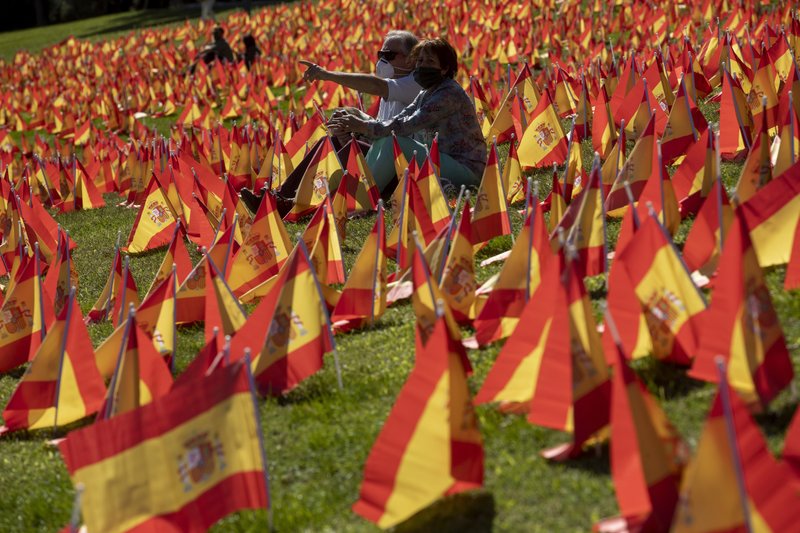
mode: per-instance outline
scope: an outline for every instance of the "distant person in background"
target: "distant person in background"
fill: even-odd
[[[239,59],[244,61],[248,70],[250,70],[252,65],[256,60],[256,59],[261,57],[262,53],[258,47],[255,39],[252,34],[248,33],[241,39],[245,49],[243,53],[239,54]]]
[[[197,63],[201,60],[207,65],[218,59],[223,62],[227,61],[234,62],[234,54],[230,45],[224,37],[224,29],[219,26],[215,26],[212,32],[213,42],[208,44],[201,49],[194,61],[190,67],[190,72],[194,73]]]

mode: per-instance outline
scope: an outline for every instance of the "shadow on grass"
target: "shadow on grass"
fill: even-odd
[[[659,361],[652,357],[647,357],[635,360],[631,365],[640,378],[647,386],[649,391],[655,395],[657,390],[667,399],[688,395],[692,391],[705,387],[706,383],[687,377],[687,367],[672,364]]]
[[[440,499],[395,527],[393,531],[397,533],[404,533],[428,531],[434,531],[438,533],[457,532],[489,532],[493,530],[493,521],[496,514],[494,496],[486,490],[474,490],[460,493]]]
[[[769,437],[777,437],[784,436],[787,429],[797,409],[797,402],[784,402],[776,409],[772,409],[756,415],[754,417],[764,433]]]
[[[83,38],[96,37],[109,34],[173,23],[180,22],[188,18],[199,16],[199,5],[195,8],[186,7],[177,9],[169,9],[151,10],[132,12],[116,21],[116,24],[105,26],[101,28],[90,28],[83,32],[77,33],[76,37]]]

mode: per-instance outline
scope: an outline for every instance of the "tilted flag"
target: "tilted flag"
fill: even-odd
[[[185,233],[182,228],[182,224],[176,224],[175,233],[158,270],[146,294],[147,296],[154,291],[173,271],[173,265],[175,266],[177,278],[179,285],[188,276],[192,269],[192,262],[185,245],[184,241]]]
[[[444,496],[481,487],[483,482],[483,452],[482,441],[468,387],[467,374],[462,362],[465,355],[459,342],[450,336],[443,317],[438,317],[426,345],[417,331],[415,366],[402,389],[366,461],[359,499],[353,507],[355,512],[384,529],[400,523]]]
[[[307,251],[301,239],[279,274],[272,288],[233,338],[231,348],[233,354],[241,354],[247,346],[253,350],[252,370],[259,390],[262,394],[278,395],[286,393],[323,367],[324,353],[335,350],[323,297],[308,258]],[[338,378],[339,374],[338,361],[335,359]]]
[[[242,245],[233,259],[227,279],[229,286],[236,296],[240,296],[257,285],[275,275],[288,257],[291,245],[285,226],[278,213],[276,201],[272,194],[267,193],[263,197],[250,229],[245,237]]]
[[[743,90],[739,81],[735,80],[727,70],[724,69],[720,107],[719,141],[721,154],[724,158],[733,159],[750,149],[753,123]]]
[[[38,252],[32,257],[24,258],[15,282],[0,306],[0,373],[10,370],[26,362],[32,358],[45,338],[50,319],[53,317],[52,300],[44,289],[40,271]]]
[[[178,219],[171,206],[155,174],[151,178],[141,206],[130,232],[127,245],[122,250],[131,253],[138,253],[169,244],[174,232],[174,226]]]
[[[246,322],[247,316],[225,281],[212,258],[207,256],[205,308],[204,317],[205,341],[209,343],[216,329],[219,344],[224,344],[224,336],[233,336]]]
[[[155,348],[160,355],[173,362],[176,354],[177,333],[176,328],[176,296],[178,288],[177,269],[174,269],[167,278],[163,281],[151,292],[143,300],[136,310],[136,319],[139,325],[152,340]]]
[[[266,463],[256,407],[245,364],[233,364],[219,369],[206,378],[181,387],[143,407],[72,432],[59,446],[72,481],[85,487],[81,500],[82,515],[88,530],[113,533],[138,529],[175,530],[197,532],[206,530],[222,517],[241,509],[261,509],[269,506],[266,478]],[[130,494],[149,493],[150,497],[136,500],[138,505],[131,505]]]
[[[689,146],[684,159],[679,165],[671,179],[680,208],[680,214],[684,218],[690,214],[697,214],[704,199],[708,197],[714,184],[717,173],[716,135],[707,129],[700,136],[698,140]],[[662,156],[664,146],[662,144]]]
[[[790,244],[795,228],[800,220],[800,163],[796,163],[780,176],[774,179],[761,189],[748,201],[741,204],[740,208],[750,230],[751,242],[755,249],[759,265],[765,267],[788,263],[791,249]]]
[[[474,264],[471,217],[469,198],[465,202],[458,228],[453,238],[445,265],[441,283],[441,289],[444,299],[457,321],[461,323],[470,323],[475,316],[475,292],[478,287],[476,280]]]
[[[606,214],[603,201],[603,193],[600,174],[599,158],[595,155],[595,163],[586,186],[581,192],[580,197],[573,200],[576,207],[574,222],[569,226],[566,236],[566,243],[575,249],[577,253],[575,268],[579,276],[593,276],[605,272],[607,268],[607,252],[605,218]],[[562,219],[562,223],[567,222],[570,218],[570,208]],[[551,238],[557,237],[557,232],[552,232]]]
[[[71,289],[62,312],[52,326],[36,353],[29,367],[17,385],[2,413],[6,426],[0,430],[42,429],[64,426],[93,414],[100,408],[105,394],[105,386],[96,365],[91,341],[75,298],[75,292]]]
[[[768,449],[765,440],[743,401],[728,386],[724,378],[713,401],[695,452],[684,473],[680,491],[680,500],[676,510],[671,531],[678,533],[687,533],[717,531],[790,531],[795,527],[800,516],[797,510],[797,492],[792,488],[795,481],[790,470],[785,463],[778,463]]]
[[[793,370],[783,333],[752,243],[746,219],[737,209],[729,233],[726,237],[715,284],[712,302],[703,320],[703,327],[716,333],[701,337],[694,364],[689,373],[691,377],[716,383],[719,378],[714,358],[721,355],[726,361],[728,382],[748,404],[766,405],[792,380]]]
[[[682,364],[689,364],[699,342],[701,327],[701,314],[706,308],[706,303],[697,289],[666,232],[654,215],[649,215],[644,220],[632,239],[615,257],[613,269],[615,278],[625,275],[641,307],[640,312],[629,316],[625,311],[629,306],[616,306],[619,299],[609,296],[608,309],[614,316],[624,342],[635,359],[648,354],[632,350],[636,346],[640,346],[642,341],[633,339],[649,333],[650,341],[649,345],[656,358]],[[623,331],[638,323],[639,332],[628,337]],[[640,313],[644,316],[647,332],[642,332]]]
[[[690,271],[699,271],[704,274],[709,275],[716,271],[723,244],[733,219],[733,209],[718,172],[716,178],[709,193],[702,203],[686,238],[683,249],[683,258]]]
[[[655,131],[655,117],[651,116],[629,156],[622,167],[605,199],[605,209],[610,212],[627,206],[629,201],[625,188],[626,183],[630,188],[634,202],[638,200],[649,179],[660,177],[658,165],[657,150]]]

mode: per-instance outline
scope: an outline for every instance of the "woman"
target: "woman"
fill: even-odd
[[[423,89],[410,105],[393,119],[381,122],[350,115],[333,117],[328,124],[329,130],[334,134],[351,132],[360,133],[375,141],[367,154],[366,159],[378,187],[383,191],[392,181],[395,175],[393,146],[391,134],[395,134],[408,161],[416,150],[418,163],[422,163],[427,156],[433,137],[437,132],[440,157],[440,175],[443,186],[479,186],[486,162],[487,150],[475,110],[470,98],[454,79],[458,68],[457,53],[445,39],[431,39],[420,42],[412,51],[411,56],[415,63],[414,78]],[[412,139],[411,134],[425,142]]]

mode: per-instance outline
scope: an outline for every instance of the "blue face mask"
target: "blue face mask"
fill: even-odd
[[[424,89],[428,89],[437,85],[443,81],[444,77],[442,74],[440,69],[433,67],[417,67],[413,73],[414,80]]]

